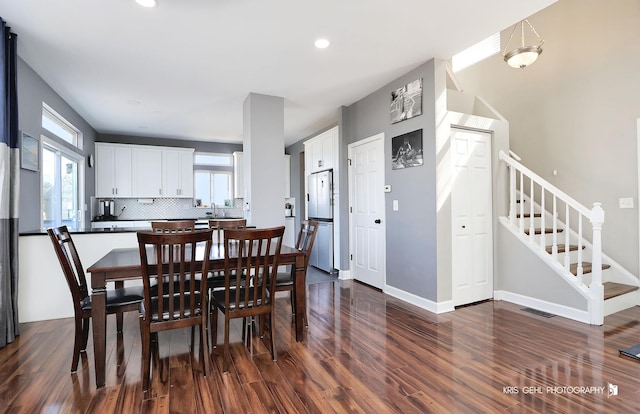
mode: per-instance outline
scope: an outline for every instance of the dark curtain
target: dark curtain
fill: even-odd
[[[19,169],[20,158],[18,120],[17,83],[17,36],[10,32],[10,28],[0,19],[1,26],[0,67],[1,74],[0,91],[0,231],[0,348],[12,342],[19,333],[18,314],[18,243]]]

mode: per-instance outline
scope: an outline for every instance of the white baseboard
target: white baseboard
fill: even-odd
[[[433,313],[437,314],[454,311],[453,301],[436,302],[426,299],[389,285],[384,285],[384,293],[419,307]]]
[[[351,274],[350,270],[339,270],[339,280],[349,280],[353,279],[353,276]]]
[[[559,316],[585,323],[590,324],[590,317],[588,311],[581,310],[553,303],[538,299],[507,291],[496,290],[494,293],[494,300],[502,300],[550,313]]]

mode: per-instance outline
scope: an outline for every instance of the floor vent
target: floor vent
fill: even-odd
[[[527,312],[540,316],[547,318],[550,318],[556,316],[556,315],[542,311],[536,309],[530,308],[526,307],[528,308],[523,308],[520,310]]]

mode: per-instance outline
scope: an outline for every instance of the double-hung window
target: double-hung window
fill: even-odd
[[[42,127],[50,133],[42,136],[41,201],[42,226],[45,228],[65,225],[72,229],[76,229],[82,225],[83,215],[82,203],[84,175],[84,160],[79,147],[82,143],[80,132],[67,121],[43,103]]]
[[[233,167],[233,159],[231,154],[200,153],[196,152],[194,155],[194,175],[195,199],[199,201],[202,206],[212,207],[213,206],[224,206],[226,200],[232,199]]]

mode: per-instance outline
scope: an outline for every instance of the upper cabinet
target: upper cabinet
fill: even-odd
[[[96,197],[102,198],[119,197],[132,197],[132,151],[131,146],[125,145],[96,143]]]
[[[233,152],[234,172],[234,190],[235,198],[245,198],[244,183],[244,171],[243,156],[243,152]]]
[[[133,189],[132,194],[136,197],[161,197],[163,192],[162,173],[162,149],[158,147],[146,146],[132,146],[132,167]]]
[[[173,198],[193,198],[193,149],[102,143],[96,143],[96,197],[101,198],[156,198],[160,197]]]
[[[162,188],[164,197],[193,198],[194,187],[193,178],[193,149],[165,148],[162,151]]]
[[[309,140],[304,143],[305,149],[305,167],[307,174],[324,170],[336,168],[336,158],[338,142],[338,128],[337,126]]]
[[[284,198],[290,198],[291,196],[291,187],[290,183],[291,179],[291,162],[290,155],[286,154],[284,156],[284,188],[285,192],[284,194]]]

